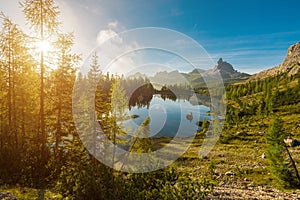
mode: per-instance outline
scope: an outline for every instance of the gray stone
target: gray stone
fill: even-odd
[[[234,176],[234,173],[232,171],[228,171],[224,174],[227,176]]]
[[[8,192],[1,192],[0,195],[0,199],[11,200],[16,200],[18,199],[14,196],[16,195],[11,194]]]

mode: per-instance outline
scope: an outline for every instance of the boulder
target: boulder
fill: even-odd
[[[234,176],[234,173],[232,171],[228,171],[224,174],[227,176]]]
[[[286,138],[288,139],[284,139],[284,141],[287,146],[291,146],[292,145],[292,141],[294,141],[290,138]]]

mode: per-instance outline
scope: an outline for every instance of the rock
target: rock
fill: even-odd
[[[242,131],[240,132],[236,132],[236,135],[239,136],[246,136],[250,135],[246,132]]]
[[[213,133],[211,132],[207,132],[206,135],[208,137],[212,137],[213,135]]]
[[[197,126],[201,126],[202,128],[203,122],[201,121],[197,121],[196,124]]]
[[[216,69],[229,72],[232,73],[236,72],[235,71],[233,67],[230,63],[224,62],[222,58],[221,57],[218,61],[216,67],[215,65],[215,69]]]
[[[291,146],[292,145],[292,141],[294,141],[290,138],[286,138],[288,139],[284,139],[284,141],[287,146]]]
[[[225,156],[224,153],[220,153],[219,155],[218,153],[218,157],[224,157]]]
[[[239,72],[233,68],[233,66],[229,63],[222,60],[224,59],[220,58],[215,66],[215,68],[213,69],[208,70],[204,73],[203,74],[204,76],[213,77],[218,77],[220,74],[222,77],[223,78],[245,78],[251,76],[248,74]]]
[[[291,144],[292,147],[300,146],[300,142],[298,140],[294,139]]]
[[[224,174],[227,176],[234,176],[234,173],[230,171],[228,171]]]
[[[252,76],[251,79],[262,79],[271,76],[273,76],[279,73],[288,72],[288,75],[291,76],[295,74],[299,73],[300,69],[300,65],[298,64],[300,61],[300,42],[297,43],[292,45],[288,49],[285,60],[280,64],[277,66],[273,67],[273,68],[262,71]]]
[[[11,194],[8,192],[4,192],[0,193],[0,199],[11,200],[16,200],[18,199],[14,196],[16,195]]]
[[[135,119],[135,118],[139,118],[139,115],[134,114],[130,116],[130,118]]]
[[[271,193],[275,192],[271,189],[267,189],[266,192]]]

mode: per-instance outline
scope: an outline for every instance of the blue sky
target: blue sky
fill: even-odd
[[[192,38],[202,45],[215,62],[221,57],[232,64],[237,69],[244,72],[253,73],[272,67],[281,63],[285,56],[288,47],[292,44],[300,41],[300,1],[294,0],[279,1],[263,0],[197,0],[193,1],[175,0],[155,0],[151,1],[141,0],[65,0],[56,2],[60,7],[61,13],[61,17],[65,31],[74,31],[76,38],[75,50],[87,56],[97,43],[97,39],[99,39],[99,34],[104,37],[113,33],[117,33],[129,29],[143,27],[161,27],[171,29],[183,33]],[[18,5],[17,1],[1,0],[0,5],[0,9],[12,18],[14,21],[23,26],[22,14]]]

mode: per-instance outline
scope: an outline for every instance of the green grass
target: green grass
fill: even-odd
[[[203,177],[210,179],[213,183],[217,184],[223,181],[236,183],[275,187],[276,186],[268,169],[268,160],[261,157],[265,150],[265,142],[264,133],[266,132],[271,121],[271,116],[248,116],[236,125],[229,128],[223,129],[222,136],[207,157],[199,158],[199,152],[204,139],[204,133],[200,132],[197,134],[192,144],[189,148],[177,161],[172,164],[177,170],[190,174],[193,179],[200,179]],[[278,108],[276,114],[280,116],[284,122],[284,130],[293,138],[300,140],[300,129],[299,122],[300,116],[299,103],[296,105],[286,105]],[[61,195],[54,192],[16,186],[12,187],[6,186],[0,186],[0,192],[9,192],[15,195],[19,199],[42,199],[43,195],[47,199],[62,199]],[[170,138],[161,137],[152,139],[154,143],[153,150],[159,149],[170,143]],[[297,147],[292,150],[292,155],[295,162],[300,164],[300,147]],[[231,177],[224,175],[228,171],[232,171],[235,175]],[[297,191],[292,189],[283,191]],[[298,170],[300,171],[300,165],[298,164]],[[174,148],[177,147],[175,142]]]
[[[59,194],[52,192],[48,190],[35,189],[26,187],[14,186],[2,185],[0,188],[0,192],[8,192],[16,196],[18,200],[32,200],[53,199],[57,200],[62,199],[62,196]]]
[[[229,181],[255,185],[276,187],[276,186],[268,169],[268,160],[261,157],[265,150],[265,142],[264,133],[266,132],[271,121],[271,116],[252,116],[247,118],[236,126],[224,130],[220,139],[213,149],[206,158],[199,158],[198,153],[201,147],[203,140],[203,136],[196,136],[193,144],[184,155],[173,164],[176,167],[180,170],[190,173],[195,179],[203,177],[213,178],[215,183],[218,183],[222,181]],[[289,106],[281,107],[276,114],[280,115],[284,122],[285,131],[293,138],[297,137],[298,141],[300,138],[300,127],[295,125],[299,124],[300,115],[297,105],[293,105]],[[297,163],[300,163],[300,147],[296,147],[292,151],[293,158]],[[210,165],[212,159],[214,163],[214,170],[215,176],[211,176],[211,170]],[[224,174],[228,171],[232,171],[236,176],[229,177]],[[299,172],[300,170],[299,164],[297,165]]]
[[[192,144],[189,148],[177,161],[172,164],[175,168],[181,171],[186,172],[191,175],[194,179],[199,179],[205,177],[217,184],[223,181],[235,182],[243,184],[249,184],[257,186],[267,186],[276,187],[276,186],[268,169],[268,160],[262,157],[262,155],[265,151],[266,142],[264,136],[272,120],[272,115],[267,116],[247,116],[236,125],[223,129],[221,137],[210,153],[204,158],[199,158],[199,152],[204,139],[205,134],[201,132],[197,134]],[[298,140],[300,140],[300,127],[296,128],[299,123],[300,115],[299,109],[300,104],[296,105],[286,105],[278,108],[276,114],[283,118],[285,131],[293,138],[298,135]],[[170,138],[161,137],[153,139],[154,145],[153,150],[159,149],[170,143]],[[299,149],[294,149],[292,153],[294,159],[296,163],[300,163],[300,147],[296,147]],[[224,175],[228,170],[236,174],[232,177]],[[174,148],[180,147],[175,142]],[[212,162],[214,163],[212,171]]]

